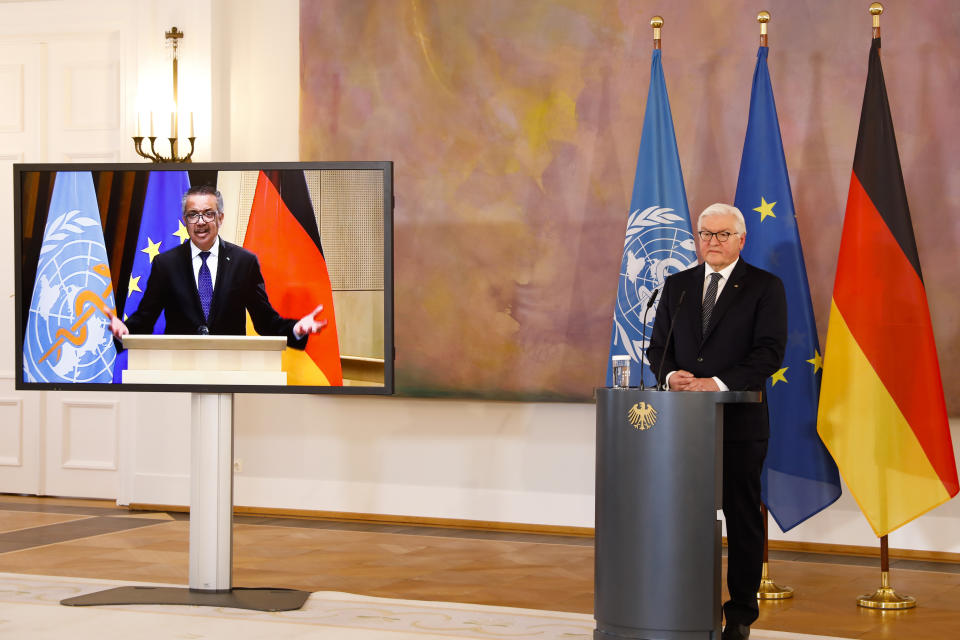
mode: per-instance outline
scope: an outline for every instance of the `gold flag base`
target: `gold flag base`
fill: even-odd
[[[881,573],[881,586],[877,589],[875,593],[863,595],[859,597],[857,602],[858,606],[872,609],[891,610],[897,610],[910,609],[917,606],[916,599],[910,596],[900,596],[889,585],[889,572],[885,571]]]
[[[768,576],[768,563],[764,562],[762,566],[762,579],[757,594],[758,600],[776,600],[792,598],[794,594],[791,587],[778,585]]]

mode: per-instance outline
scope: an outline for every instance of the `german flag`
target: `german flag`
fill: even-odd
[[[852,175],[844,221],[826,343],[817,431],[837,463],[841,473],[877,536],[883,536],[958,494],[958,479],[934,338],[880,60],[880,37],[873,39]]]
[[[288,384],[295,385],[340,386],[343,381],[331,284],[320,240],[320,236],[303,172],[272,171],[259,174],[249,221],[244,239],[244,247],[258,255],[268,295],[275,309],[284,317],[300,318],[322,303],[324,308],[319,317],[328,321],[327,326],[318,334],[309,337],[305,352],[288,348],[283,351],[283,370],[287,372]],[[248,317],[248,334],[255,334]]]

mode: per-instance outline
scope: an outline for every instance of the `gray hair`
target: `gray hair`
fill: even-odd
[[[186,202],[188,197],[196,195],[210,195],[215,196],[217,203],[217,213],[222,214],[224,210],[224,203],[221,193],[214,187],[210,185],[197,185],[189,188],[184,194],[182,198],[182,214],[186,215]]]
[[[743,215],[739,209],[731,205],[720,203],[714,203],[702,211],[698,218],[697,226],[698,232],[702,227],[702,222],[704,218],[712,216],[725,215],[732,215],[735,219],[735,230],[742,236],[746,235],[745,221]]]

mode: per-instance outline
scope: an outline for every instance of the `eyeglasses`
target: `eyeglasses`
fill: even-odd
[[[726,231],[716,232],[704,231],[702,230],[697,232],[703,243],[708,244],[712,238],[716,238],[720,243],[724,243],[733,235],[739,235],[739,233]]]
[[[195,224],[199,222],[202,217],[204,222],[212,222],[216,217],[218,213],[216,210],[210,209],[199,211],[192,210],[185,213],[184,218],[189,222]]]

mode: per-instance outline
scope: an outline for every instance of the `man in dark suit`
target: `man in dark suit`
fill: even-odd
[[[765,380],[780,368],[786,347],[787,311],[784,286],[777,276],[748,264],[738,257],[745,243],[746,229],[741,211],[727,204],[713,204],[699,215],[698,234],[704,263],[666,278],[647,355],[654,372],[663,372],[663,384],[675,391],[764,390]],[[749,637],[750,626],[759,615],[756,594],[761,580],[764,524],[761,513],[761,473],[769,435],[766,397],[761,403],[724,405],[723,478],[722,504],[727,528],[728,554],[727,582],[730,598],[723,606],[725,621],[722,640],[738,640]],[[672,322],[674,327],[671,339],[666,341]]]
[[[320,304],[310,313],[298,320],[282,318],[270,304],[257,257],[252,253],[219,237],[219,230],[224,218],[222,195],[213,187],[202,185],[189,188],[183,199],[183,218],[191,240],[156,256],[153,261],[147,285],[138,309],[124,322],[114,315],[111,319],[111,330],[117,339],[128,333],[151,333],[161,312],[165,312],[166,334],[183,334],[246,335],[246,312],[250,313],[254,327],[259,334],[286,336],[288,346],[304,350],[309,335],[318,332],[327,324],[326,320],[315,318],[324,308]]]

